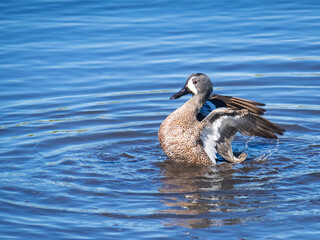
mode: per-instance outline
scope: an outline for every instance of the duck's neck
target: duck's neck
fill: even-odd
[[[194,95],[188,102],[187,100],[187,107],[193,109],[195,112],[195,114],[198,114],[200,110],[204,104],[207,100],[208,97],[204,94],[198,94]]]

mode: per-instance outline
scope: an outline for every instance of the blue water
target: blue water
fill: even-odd
[[[319,162],[320,144],[320,1],[314,1],[182,1],[68,1],[67,0],[0,1],[0,239],[249,239],[320,239],[320,166]],[[237,136],[233,144],[235,151],[246,151],[250,157],[244,162],[236,165],[221,161],[215,167],[187,166],[169,162],[158,145],[157,134],[159,126],[166,116],[183,103],[188,97],[173,101],[168,98],[181,87],[192,72],[203,72],[213,80],[215,93],[236,96],[266,103],[266,118],[287,129],[286,134],[277,141]]]

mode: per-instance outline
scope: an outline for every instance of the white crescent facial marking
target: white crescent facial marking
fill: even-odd
[[[191,91],[195,94],[197,94],[197,90],[194,84],[193,85],[193,81],[192,81],[194,77],[192,77],[188,82],[187,86],[190,90]]]

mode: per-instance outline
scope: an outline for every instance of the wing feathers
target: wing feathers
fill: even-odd
[[[255,113],[259,115],[263,115],[266,110],[262,108],[258,107],[259,106],[264,106],[265,104],[245,99],[234,97],[214,94],[210,96],[209,101],[216,105],[216,107],[225,107],[236,110],[245,109],[249,110],[250,112]]]
[[[246,157],[237,158],[233,155],[232,150],[231,143],[233,138],[237,131],[244,135],[253,136],[258,136],[266,138],[273,139],[278,138],[277,135],[283,135],[284,129],[257,114],[253,113],[246,109],[239,110],[223,109],[220,108],[215,110],[208,115],[203,121],[203,130],[201,134],[202,135],[201,139],[206,142],[204,142],[206,153],[209,148],[208,144],[211,144],[211,147],[215,147],[218,153],[227,160],[231,162],[236,162],[243,161]]]

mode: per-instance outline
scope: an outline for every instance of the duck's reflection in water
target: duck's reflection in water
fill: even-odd
[[[238,218],[227,218],[228,212],[233,211],[237,206],[237,201],[234,201],[234,180],[233,175],[235,171],[233,164],[225,163],[211,166],[191,165],[184,163],[177,163],[172,161],[168,161],[160,164],[161,173],[163,177],[162,181],[163,185],[158,191],[168,194],[164,198],[164,203],[168,209],[160,211],[174,216],[164,224],[169,225],[182,225],[191,228],[205,228],[212,225],[223,225],[238,224],[243,221]]]

